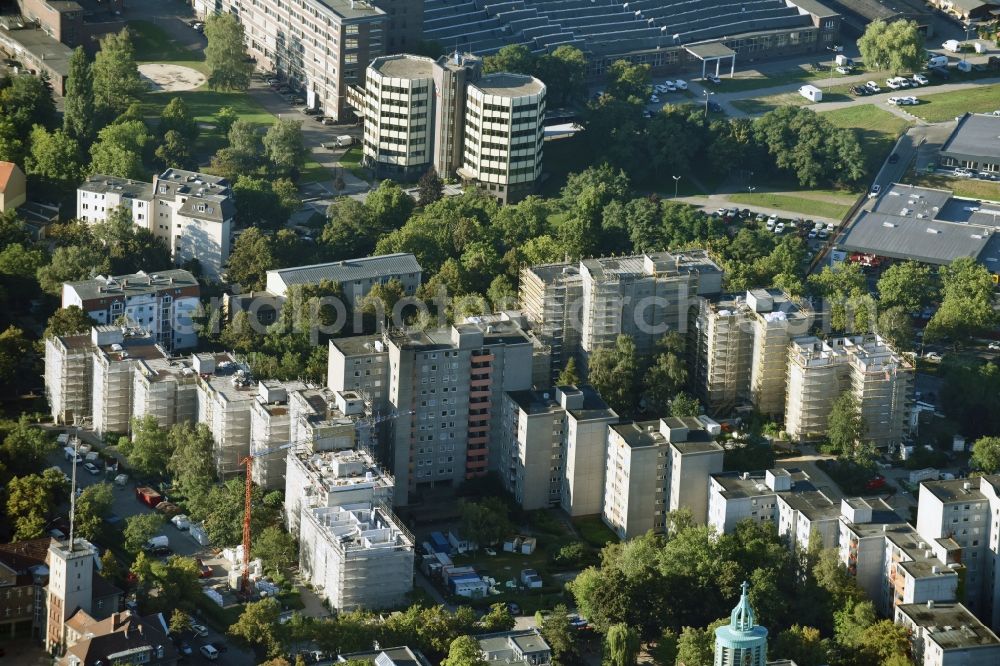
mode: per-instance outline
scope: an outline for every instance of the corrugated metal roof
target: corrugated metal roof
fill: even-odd
[[[948,139],[941,150],[941,154],[961,160],[994,163],[1000,163],[1000,116],[981,114],[966,114]]]

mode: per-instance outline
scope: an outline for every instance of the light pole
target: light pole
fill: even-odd
[[[754,186],[748,186],[748,192],[751,196],[754,193],[757,188]]]
[[[832,85],[832,76],[835,64],[836,64],[836,58],[834,55],[834,60],[830,64],[828,72],[828,87]],[[828,51],[834,53],[836,52],[833,47],[827,46],[826,49]]]
[[[672,177],[674,181],[675,185],[674,199],[675,198],[676,199],[678,195],[678,191],[679,181],[680,181],[682,177],[680,176],[673,175]]]
[[[715,94],[714,92],[703,89],[702,92],[705,98],[705,118],[707,122],[709,108],[709,96]]]
[[[961,61],[966,62],[967,52],[966,47],[969,40],[969,33],[974,24],[970,19],[964,24],[965,30],[965,39],[962,45],[962,53],[963,57]]]

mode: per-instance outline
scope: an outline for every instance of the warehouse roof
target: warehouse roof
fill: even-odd
[[[959,121],[955,129],[945,143],[941,151],[942,155],[954,157],[958,159],[970,161],[983,161],[991,163],[1000,163],[1000,116],[966,113]]]

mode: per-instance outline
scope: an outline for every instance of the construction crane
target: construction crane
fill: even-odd
[[[253,484],[252,477],[252,464],[255,459],[260,458],[289,449],[294,446],[294,442],[287,443],[255,454],[251,454],[243,458],[239,463],[246,466],[245,489],[245,504],[243,528],[243,534],[242,573],[240,589],[245,598],[249,599],[250,595],[249,583],[251,534],[251,511]]]

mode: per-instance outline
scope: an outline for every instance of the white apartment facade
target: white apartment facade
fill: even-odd
[[[235,212],[235,205],[229,183],[225,178],[179,169],[167,169],[149,184],[98,174],[92,175],[77,189],[77,217],[89,223],[104,222],[116,207],[124,205],[130,208],[134,225],[147,229],[165,242],[176,265],[197,261],[206,276],[217,281],[222,274],[229,256],[231,235]]]
[[[199,307],[200,287],[193,275],[185,270],[173,269],[150,274],[141,271],[135,274],[116,276],[98,276],[89,280],[64,283],[62,289],[62,308],[76,306],[99,324],[113,324],[123,318],[129,325],[143,328],[162,346],[171,351],[194,347],[199,342],[194,328],[193,317]]]
[[[253,457],[251,465],[254,482],[266,490],[273,490],[285,487],[285,450],[279,447],[294,445],[290,435],[290,411],[288,403],[289,391],[305,388],[304,382],[279,382],[275,380],[262,380],[257,385],[257,393],[250,405],[250,453]]]
[[[346,121],[348,88],[363,82],[366,64],[385,53],[389,19],[386,12],[366,0],[294,0],[288,3],[277,0],[256,0],[252,2],[237,0],[221,0],[220,10],[237,16],[245,29],[246,47],[260,69],[277,73],[304,90],[308,106],[340,121]]]
[[[414,539],[387,507],[366,503],[311,508],[303,511],[299,534],[300,548],[300,566],[303,576],[320,596],[339,612],[362,608],[369,609],[389,608],[402,604],[413,587]]]

